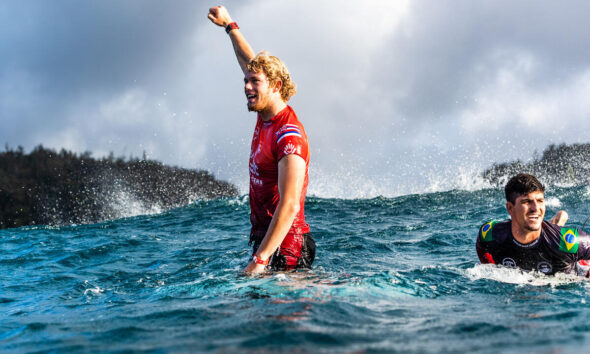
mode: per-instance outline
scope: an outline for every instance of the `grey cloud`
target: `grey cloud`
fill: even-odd
[[[533,1],[515,2],[506,1],[484,2],[457,1],[451,4],[438,2],[412,2],[411,20],[407,21],[402,29],[394,34],[384,46],[385,52],[375,60],[375,68],[389,67],[389,70],[376,70],[372,79],[384,88],[392,83],[402,88],[404,94],[400,97],[391,96],[391,100],[402,114],[415,119],[433,120],[445,112],[452,112],[461,109],[463,105],[457,106],[456,101],[468,101],[480,85],[491,79],[502,62],[494,54],[500,51],[512,52],[517,51],[528,52],[540,61],[541,68],[529,84],[533,86],[555,84],[587,69],[590,55],[590,41],[587,35],[590,25],[584,16],[590,8],[587,2],[550,3],[542,4]]]
[[[189,1],[176,1],[173,5],[163,2],[123,1],[80,2],[76,1],[28,2],[12,1],[4,4],[0,14],[2,27],[0,44],[3,54],[0,58],[0,77],[2,81],[0,99],[2,120],[7,123],[2,134],[5,142],[15,145],[22,144],[29,148],[40,143],[57,142],[69,132],[83,142],[82,146],[64,146],[73,149],[112,150],[116,153],[142,153],[138,142],[127,151],[124,145],[101,146],[110,127],[96,125],[88,119],[92,117],[99,118],[100,106],[124,96],[128,91],[141,90],[146,94],[145,103],[156,107],[158,98],[167,93],[172,106],[184,107],[188,94],[175,92],[176,85],[182,81],[195,64],[192,52],[188,51],[196,26],[205,24],[206,4]],[[118,129],[116,140],[153,139],[152,122],[147,122],[145,126],[137,126],[131,129],[135,135],[116,125],[110,126],[111,130]],[[152,115],[152,119],[158,120],[166,117]],[[154,145],[147,140],[142,145]]]
[[[3,60],[3,66],[22,68],[33,73],[41,80],[47,83],[49,89],[62,93],[74,92],[80,88],[89,87],[107,90],[140,78],[161,65],[165,57],[179,55],[179,46],[192,31],[196,8],[188,2],[176,2],[174,8],[162,2],[151,2],[148,7],[143,1],[107,1],[82,3],[75,1],[64,1],[38,2],[16,2],[4,19],[5,26],[13,27],[25,23],[22,29],[14,37],[8,38],[9,50]]]
[[[548,144],[564,142],[569,132],[587,129],[590,109],[584,105],[590,58],[589,25],[585,18],[589,5],[581,1],[553,3],[494,1],[326,2],[258,0],[226,4],[256,51],[266,49],[285,60],[300,90],[291,102],[310,136],[312,153],[312,194],[346,196],[392,195],[431,189],[457,187],[457,170],[464,176],[474,174],[494,161],[528,157]],[[247,157],[255,115],[246,112],[240,71],[226,34],[206,19],[207,9],[215,3],[187,1],[107,1],[87,2],[65,1],[3,1],[0,5],[0,143],[30,147],[39,144],[105,153],[140,155],[142,151],[168,163],[205,168],[247,190]],[[567,127],[554,130],[535,121],[536,107],[542,107],[548,120],[560,120],[559,113],[568,114]],[[515,90],[514,96],[504,91]]]

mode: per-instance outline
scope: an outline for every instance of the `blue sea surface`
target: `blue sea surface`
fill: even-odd
[[[518,353],[523,352],[577,352],[590,343],[590,283],[583,278],[561,275],[554,277],[480,264],[473,246],[479,225],[490,219],[506,219],[502,189],[486,189],[474,191],[455,191],[369,199],[346,199],[307,198],[306,214],[317,244],[317,257],[311,271],[283,272],[251,278],[240,274],[248,262],[249,205],[246,197],[203,201],[155,215],[141,215],[90,225],[75,225],[64,227],[39,226],[0,230],[0,352],[144,351],[151,352],[409,352],[444,352]],[[570,212],[569,225],[580,227],[590,212],[590,192],[587,186],[552,188],[547,192],[548,218],[561,208]]]

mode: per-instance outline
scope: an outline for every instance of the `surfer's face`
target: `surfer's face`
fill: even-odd
[[[517,197],[515,203],[507,202],[506,206],[512,220],[521,230],[534,231],[540,231],[545,211],[545,205],[544,194],[541,190]]]
[[[245,94],[247,98],[247,102],[248,110],[251,111],[259,112],[268,107],[273,93],[273,90],[266,76],[263,72],[255,73],[257,72],[248,72],[244,78],[244,84]]]

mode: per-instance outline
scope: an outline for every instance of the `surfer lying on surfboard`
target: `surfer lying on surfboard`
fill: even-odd
[[[480,227],[476,243],[476,249],[481,263],[489,263],[537,271],[549,275],[559,272],[588,275],[588,268],[584,269],[586,264],[584,260],[590,259],[590,236],[584,232],[574,228],[563,227],[568,217],[566,211],[559,211],[550,222],[544,221],[545,210],[544,187],[535,177],[529,174],[518,174],[510,179],[505,187],[506,207],[511,219],[503,222],[489,221]]]

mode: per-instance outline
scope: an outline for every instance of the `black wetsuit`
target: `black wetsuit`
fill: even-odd
[[[511,220],[501,222],[491,221],[480,227],[476,243],[476,249],[481,262],[486,263],[500,264],[505,266],[516,267],[526,270],[535,270],[550,275],[558,272],[575,273],[576,263],[583,259],[590,259],[590,240],[589,235],[574,228],[566,228],[543,221],[539,238],[528,244],[520,244],[513,236],[511,230]]]

